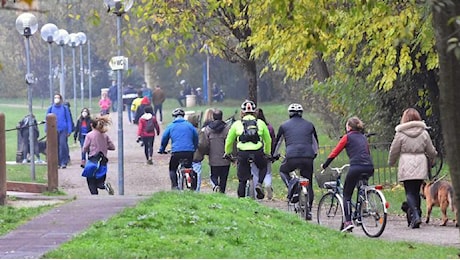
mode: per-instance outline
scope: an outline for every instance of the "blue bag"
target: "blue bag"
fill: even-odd
[[[105,176],[107,172],[107,165],[101,165],[101,161],[95,162],[88,160],[86,163],[85,167],[83,170],[82,175],[83,177],[100,179],[101,178]]]

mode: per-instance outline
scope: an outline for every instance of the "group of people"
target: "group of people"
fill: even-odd
[[[180,80],[180,84],[182,88],[179,93],[177,99],[180,107],[185,107],[184,101],[185,101],[187,96],[190,95],[195,95],[196,97],[196,102],[199,106],[204,104],[204,94],[201,88],[193,88],[189,83],[184,80]],[[211,100],[217,102],[221,102],[224,100],[225,94],[222,89],[221,90],[217,84],[218,83],[213,83],[212,86],[211,92],[212,96]]]

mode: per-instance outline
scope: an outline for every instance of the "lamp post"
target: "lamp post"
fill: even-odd
[[[88,78],[89,96],[89,105],[90,111],[92,108],[92,79],[91,62],[91,47],[90,40],[88,40]]]
[[[84,106],[84,74],[83,55],[83,46],[86,42],[87,38],[86,39],[86,34],[82,32],[80,32],[76,34],[79,38],[80,45],[80,87],[81,94],[80,96],[81,106],[82,110]]]
[[[75,48],[80,45],[80,39],[76,33],[72,33],[68,36],[70,37],[70,41],[68,42],[68,46],[72,48],[72,59],[73,79],[73,91],[74,111],[78,111],[77,108],[77,99],[76,80],[76,74],[75,55]]]
[[[209,66],[210,59],[209,54],[210,54],[209,47],[207,44],[204,44],[204,48],[206,52],[206,82],[207,100],[207,104],[210,105],[211,105],[212,101],[212,92],[210,83]]]
[[[123,144],[123,113],[122,90],[122,77],[121,70],[117,70],[117,94],[118,128],[118,185],[119,195],[124,195],[124,155]],[[117,17],[117,56],[122,56],[121,27],[121,17],[131,8],[133,4],[133,0],[103,0],[109,12],[112,11]]]
[[[26,64],[27,72],[25,77],[28,88],[28,102],[29,118],[28,122],[29,128],[29,149],[31,165],[31,176],[32,180],[35,180],[35,165],[34,158],[35,160],[34,149],[34,139],[33,137],[34,133],[33,129],[32,96],[32,88],[31,86],[34,82],[34,77],[30,71],[30,58],[29,54],[30,44],[29,39],[38,29],[38,23],[36,18],[33,14],[29,13],[23,13],[17,17],[16,22],[16,28],[19,33],[25,37]]]
[[[64,46],[67,45],[70,39],[69,35],[67,31],[63,29],[59,29],[56,33],[55,37],[55,43],[61,47],[61,66],[60,87],[60,93],[64,100],[66,99],[65,83],[64,54]]]
[[[48,43],[49,57],[49,83],[50,99],[51,105],[53,102],[53,78],[52,59],[52,50],[51,45],[54,41],[54,36],[57,31],[58,31],[58,27],[54,24],[50,23],[46,23],[41,29],[41,35],[42,39]]]

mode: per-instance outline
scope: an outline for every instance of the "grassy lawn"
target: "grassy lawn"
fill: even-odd
[[[46,254],[44,258],[55,258],[64,259],[77,258],[81,259],[108,258],[116,259],[125,258],[196,258],[205,259],[227,258],[244,259],[257,258],[378,258],[457,258],[458,248],[403,242],[392,242],[355,236],[332,230],[301,220],[294,214],[263,206],[250,199],[240,199],[219,194],[204,194],[189,192],[160,192],[133,208],[126,209],[118,215],[106,221],[99,222],[57,249]]]
[[[36,216],[47,211],[54,206],[45,206],[25,208],[18,208],[10,206],[0,206],[0,235],[3,235],[16,228]]]

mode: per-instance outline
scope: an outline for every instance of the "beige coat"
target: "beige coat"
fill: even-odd
[[[426,124],[422,121],[411,121],[398,125],[395,129],[396,133],[390,148],[389,157],[388,162],[390,166],[394,166],[399,157],[398,172],[398,181],[413,180],[423,180],[428,178],[428,161],[427,157],[433,162],[437,154],[436,150],[428,133],[426,130]]]

